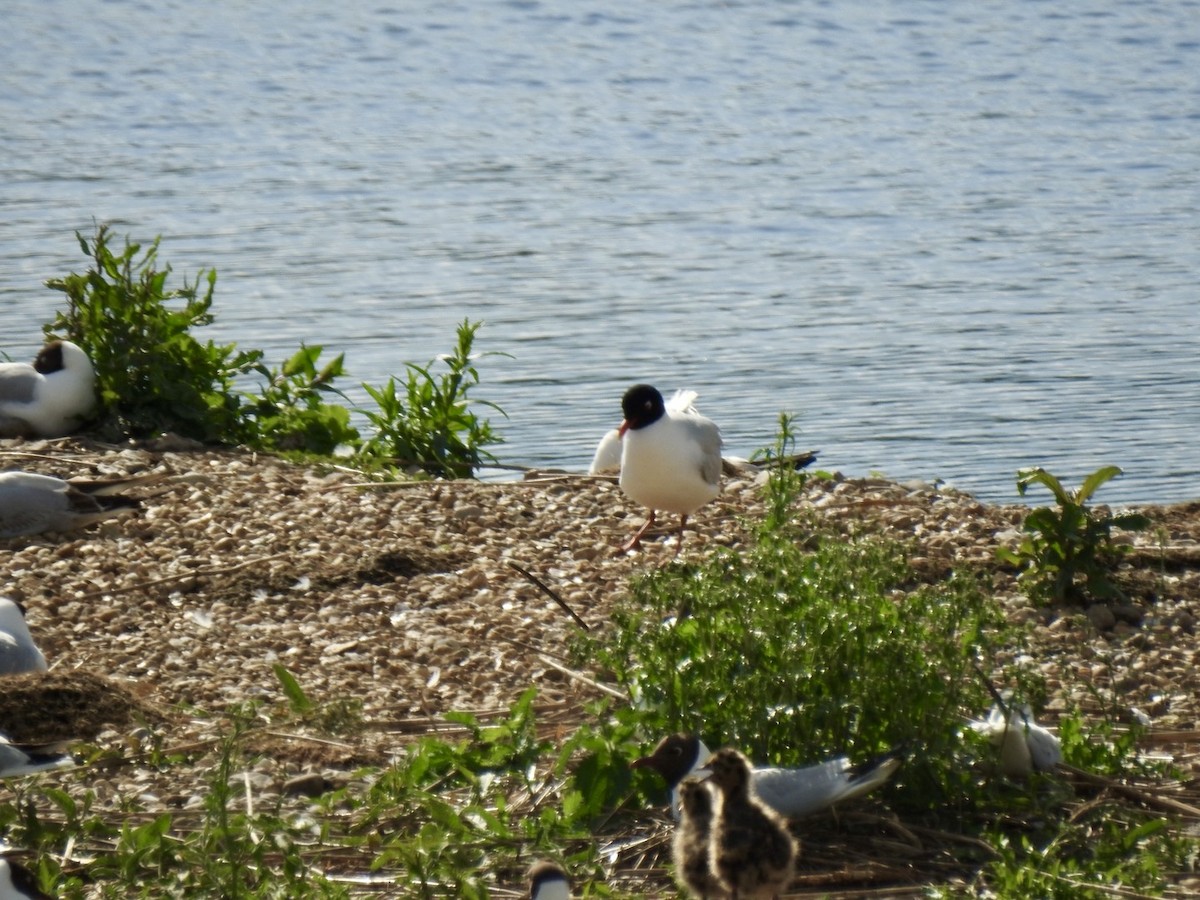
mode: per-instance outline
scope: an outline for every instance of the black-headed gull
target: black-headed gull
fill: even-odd
[[[622,549],[627,551],[637,546],[645,532],[654,523],[658,510],[680,515],[679,543],[689,515],[719,495],[722,468],[720,430],[711,420],[695,412],[668,410],[659,391],[650,385],[640,384],[630,388],[622,398],[623,421],[617,432],[623,445],[619,482],[621,489],[634,501],[648,508],[649,514],[646,522]]]
[[[0,363],[0,437],[59,437],[69,434],[83,423],[96,404],[95,374],[91,361],[82,349],[71,341],[57,340],[49,343],[39,352],[32,365],[21,363]]]
[[[138,476],[96,480],[74,479],[67,481],[56,477],[20,471],[0,472],[0,538],[38,534],[47,531],[65,531],[80,528],[110,518],[131,514],[139,505],[139,500],[118,493],[128,487],[153,483],[165,477],[164,472],[153,472]]]
[[[76,762],[73,757],[59,750],[60,744],[40,745],[13,744],[4,735],[0,734],[0,778],[20,776],[61,768],[74,766]]]
[[[988,719],[972,721],[969,727],[999,749],[999,769],[1006,775],[1013,777],[1025,777],[1036,771],[1049,771],[1063,760],[1060,739],[1035,721],[1029,705],[1011,706],[1007,717],[1001,706],[997,705],[990,710]]]
[[[760,799],[787,818],[803,817],[837,803],[864,795],[888,781],[901,765],[901,756],[893,751],[856,766],[847,757],[839,757],[809,766],[797,768],[755,766],[752,771],[755,792]],[[650,754],[631,763],[632,768],[651,768],[662,776],[671,791],[671,807],[673,814],[678,815],[678,786],[688,776],[704,776],[704,764],[711,754],[704,742],[697,735],[678,733],[663,738]]]
[[[7,597],[0,596],[0,675],[12,675],[36,672],[45,672],[49,669],[44,655],[34,642],[25,620],[24,607]]]
[[[590,475],[619,475],[621,468],[621,461],[623,446],[619,429],[615,428],[605,433],[598,444],[589,471]],[[668,412],[699,414],[694,405],[698,395],[695,391],[679,389],[665,405]]]
[[[33,873],[21,863],[0,856],[0,900],[54,900],[41,890]]]
[[[720,793],[715,809],[710,839],[710,864],[712,873],[723,888],[735,898],[776,897],[785,889],[792,879],[798,846],[782,817],[755,795],[749,761],[734,748],[723,748],[711,756],[706,765],[712,771],[711,780]]]
[[[710,860],[710,850],[712,826],[717,800],[715,786],[706,780],[685,779],[679,786],[680,804],[680,819],[673,838],[672,851],[676,880],[696,898],[714,898],[725,897],[726,893],[712,871]]]
[[[571,894],[569,881],[564,870],[555,863],[547,861],[540,861],[533,864],[528,873],[529,895],[530,900],[570,900]]]

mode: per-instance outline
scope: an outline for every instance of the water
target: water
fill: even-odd
[[[701,409],[721,424],[729,452],[744,455],[771,442],[779,410],[797,413],[801,448],[818,448],[824,468],[946,481],[992,501],[1015,501],[1015,469],[1039,463],[1073,483],[1105,463],[1127,470],[1100,495],[1111,502],[1163,502],[1200,497],[1197,286],[1200,269],[1200,11],[1196,2],[836,2],[535,2],[281,3],[16,0],[7,4],[0,54],[0,350],[30,359],[59,301],[41,282],[86,266],[72,233],[102,221],[142,242],[163,234],[161,257],[182,277],[212,266],[219,274],[212,338],[265,349],[276,364],[303,341],[346,354],[352,384],[377,383],[450,347],[456,322],[484,319],[479,348],[514,355],[483,360],[480,394],[505,408],[503,461],[584,468],[600,435],[619,420],[619,394],[634,380],[698,390]]]

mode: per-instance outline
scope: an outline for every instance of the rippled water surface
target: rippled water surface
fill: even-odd
[[[1157,502],[1199,497],[1200,11],[1196,2],[671,2],[188,3],[14,0],[6,5],[0,83],[0,351],[30,358],[60,298],[41,282],[87,265],[72,234],[102,220],[139,241],[164,236],[160,256],[182,277],[212,266],[219,273],[213,338],[265,349],[276,363],[303,341],[345,353],[352,383],[376,383],[451,346],[457,321],[485,319],[479,348],[513,354],[483,361],[480,394],[508,410],[500,456],[511,463],[585,467],[599,434],[619,420],[619,394],[634,380],[699,390],[701,409],[721,424],[729,451],[745,455],[771,441],[780,409],[798,413],[802,448],[819,448],[824,468],[944,480],[991,500],[1015,500],[1014,470],[1039,463],[1073,482],[1103,463],[1127,470],[1100,495],[1113,502]]]

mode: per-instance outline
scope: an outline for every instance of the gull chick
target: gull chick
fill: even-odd
[[[156,482],[166,476],[164,472],[152,472],[141,476],[96,480],[73,479],[68,481],[56,477],[21,471],[0,472],[0,538],[32,535],[50,531],[66,531],[84,527],[109,518],[130,514],[140,505],[138,500],[118,493],[128,487]]]
[[[710,862],[710,850],[713,816],[717,800],[714,785],[702,780],[688,779],[679,786],[680,808],[680,819],[673,838],[672,853],[677,881],[698,900],[721,900],[729,895],[713,873]]]
[[[627,390],[622,399],[623,422],[617,432],[622,444],[620,486],[626,495],[649,510],[647,521],[621,550],[626,551],[635,548],[660,511],[680,515],[679,541],[681,545],[687,517],[719,494],[722,469],[720,430],[711,420],[693,411],[672,411],[667,408],[659,391],[650,385],[638,384]]]
[[[781,816],[757,798],[752,789],[749,762],[740,752],[730,747],[715,752],[706,765],[712,772],[711,781],[719,790],[710,839],[710,863],[713,875],[734,900],[775,897],[791,882],[798,846]]]
[[[788,819],[805,816],[837,803],[861,796],[886,783],[900,767],[902,760],[899,751],[893,751],[856,765],[844,756],[803,767],[795,768],[755,766],[751,772],[753,790],[760,800]],[[631,762],[631,768],[650,768],[660,774],[672,792],[672,812],[677,812],[679,805],[678,787],[689,776],[705,777],[704,763],[712,754],[697,735],[678,733],[663,738],[649,755]]]
[[[0,437],[59,437],[69,434],[83,422],[96,404],[95,374],[91,361],[82,349],[70,341],[56,340],[44,345],[32,365],[21,363],[0,363]]]
[[[46,672],[48,668],[45,656],[34,642],[25,620],[25,609],[21,604],[7,597],[0,596],[0,675],[13,675],[37,672]]]

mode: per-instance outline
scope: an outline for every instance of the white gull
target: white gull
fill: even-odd
[[[130,486],[155,482],[165,477],[165,472],[153,472],[138,476],[91,480],[83,479],[64,480],[53,476],[14,470],[0,473],[0,538],[31,535],[49,531],[65,531],[80,528],[113,517],[131,514],[140,505],[138,500],[119,493]]]
[[[972,721],[969,726],[972,730],[986,738],[999,752],[999,769],[1006,775],[1013,777],[1025,777],[1036,771],[1050,771],[1062,760],[1061,744],[1058,737],[1035,721],[1030,708],[1026,703],[1019,707],[1011,706],[1007,717],[1000,705],[993,706],[987,719]]]
[[[7,597],[0,596],[0,675],[12,675],[36,672],[46,672],[48,668],[45,656],[35,643],[25,620],[24,607]]]
[[[668,409],[659,391],[650,385],[640,384],[630,388],[622,398],[623,421],[617,433],[623,445],[619,483],[623,491],[634,501],[648,508],[649,514],[646,522],[622,549],[631,550],[637,546],[645,532],[655,521],[658,510],[680,515],[679,541],[680,545],[688,516],[719,495],[722,468],[720,431],[713,421],[693,411]]]
[[[76,762],[73,757],[60,751],[61,744],[40,745],[16,744],[9,741],[4,735],[0,734],[0,778],[28,775],[50,770],[74,766]]]
[[[0,437],[58,437],[66,435],[79,427],[96,405],[95,374],[91,361],[82,349],[71,341],[57,340],[49,343],[39,352],[32,365],[21,363],[0,363]]]

